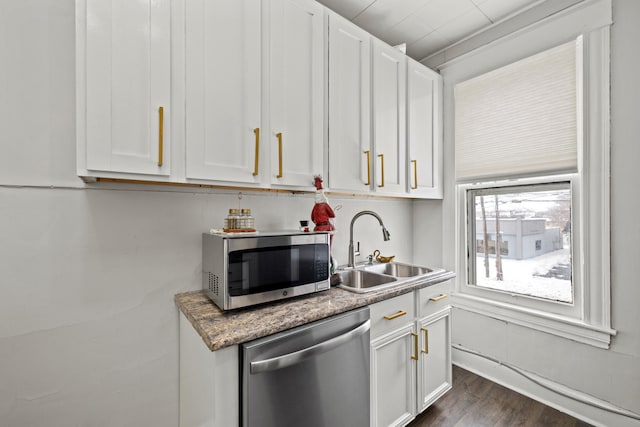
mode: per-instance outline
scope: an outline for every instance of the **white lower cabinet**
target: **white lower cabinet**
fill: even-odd
[[[372,336],[371,353],[371,426],[404,426],[451,388],[452,383],[451,374],[450,307],[443,301],[446,296],[428,288],[420,290],[371,305]]]
[[[371,343],[371,426],[398,426],[405,425],[415,417],[416,392],[416,365],[413,361],[415,335],[413,323],[409,323]]]
[[[450,331],[450,309],[445,309],[433,315],[418,320],[421,344],[418,366],[418,414],[433,403],[452,387]]]
[[[184,314],[179,313],[179,427],[237,427],[240,423],[239,415],[240,401],[240,378],[238,374],[239,358],[239,346],[235,345],[211,352]]]
[[[444,293],[450,289],[447,282],[421,289],[370,305],[371,326],[370,369],[371,426],[405,426],[452,387],[450,324],[450,307]],[[184,314],[180,314],[180,427],[236,427],[240,424],[239,413],[240,403],[239,346],[235,345],[211,352]]]

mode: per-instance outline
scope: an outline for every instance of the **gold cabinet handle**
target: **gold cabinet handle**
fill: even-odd
[[[162,106],[160,106],[158,110],[159,116],[159,126],[158,149],[158,165],[159,167],[163,166],[163,132],[164,124],[163,122],[164,110]]]
[[[280,132],[275,135],[278,139],[278,144],[279,164],[279,172],[276,178],[282,178],[283,176],[283,171],[282,160],[283,154],[282,137],[282,133]]]
[[[448,297],[448,295],[446,294],[442,294],[436,297],[430,297],[429,300],[433,302],[437,302],[444,299]]]
[[[414,354],[412,354],[411,359],[414,360],[418,360],[419,351],[418,348],[418,334],[416,334],[412,332],[411,335],[413,337],[414,341]]]
[[[422,333],[423,331],[424,345],[422,351],[422,353],[427,354],[429,353],[429,348],[428,333],[428,329],[424,328],[421,328]]]
[[[370,150],[363,151],[365,152],[363,153],[366,154],[367,160],[367,181],[364,185],[368,186],[369,185],[370,185],[371,170],[370,159]]]
[[[381,160],[381,184],[377,186],[379,187],[384,187],[384,154],[378,154],[378,156]]]
[[[405,315],[407,314],[407,312],[403,310],[399,310],[398,312],[392,315],[386,315],[385,314],[384,319],[388,320],[392,320]]]
[[[418,187],[417,167],[417,160],[411,160],[411,163],[413,163],[414,168],[414,185],[410,188],[413,189],[417,189]]]
[[[258,175],[259,167],[259,147],[260,135],[260,131],[259,127],[254,129],[255,139],[255,154],[254,169],[253,176],[257,176]]]

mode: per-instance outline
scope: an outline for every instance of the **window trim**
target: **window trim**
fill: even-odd
[[[452,225],[455,236],[452,262],[458,275],[454,283],[453,305],[471,311],[601,348],[609,348],[612,336],[617,333],[611,326],[610,257],[610,164],[609,64],[611,12],[611,0],[592,0],[571,8],[460,57],[440,68],[444,77],[447,113],[453,114],[453,88],[456,83],[582,35],[584,75],[579,79],[582,89],[583,120],[577,125],[581,143],[578,148],[579,164],[578,178],[571,181],[573,197],[578,196],[579,223],[572,223],[572,234],[582,239],[579,244],[574,243],[573,253],[580,255],[580,265],[574,260],[574,271],[581,273],[582,301],[575,301],[579,313],[571,316],[499,301],[485,295],[476,295],[469,292],[466,286],[466,211],[464,186],[478,184],[456,183],[452,172],[447,172],[447,181],[454,187],[453,200],[449,205],[454,218]],[[453,150],[449,148],[446,167],[453,168]],[[453,121],[449,120],[445,131],[453,135]],[[532,178],[520,177],[522,183]],[[449,135],[449,143],[454,143]]]

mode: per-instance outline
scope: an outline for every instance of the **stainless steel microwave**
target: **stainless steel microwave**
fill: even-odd
[[[330,289],[329,272],[330,266],[329,237],[328,233],[303,233],[295,232],[275,232],[252,235],[232,235],[203,234],[203,288],[211,300],[223,310],[229,310]]]

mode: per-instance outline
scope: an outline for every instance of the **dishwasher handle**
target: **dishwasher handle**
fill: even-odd
[[[297,364],[306,359],[323,353],[331,350],[345,343],[354,338],[365,334],[370,328],[370,320],[367,320],[355,328],[343,334],[328,340],[300,350],[280,356],[263,360],[250,362],[250,372],[254,374],[276,370]]]

